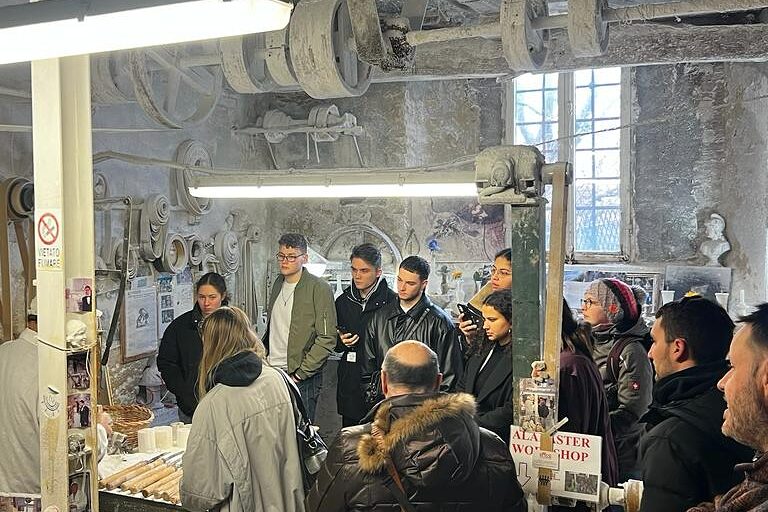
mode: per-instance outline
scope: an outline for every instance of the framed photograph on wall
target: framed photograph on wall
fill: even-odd
[[[158,347],[158,322],[157,291],[155,286],[125,291],[124,310],[122,317],[121,340],[121,359],[124,363],[147,357],[155,352]]]

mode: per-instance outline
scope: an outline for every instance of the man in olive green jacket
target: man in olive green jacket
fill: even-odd
[[[309,273],[303,266],[308,260],[306,239],[303,235],[290,233],[282,236],[279,241],[279,250],[276,256],[281,271],[273,286],[269,300],[269,319],[264,341],[269,354],[268,358],[271,365],[285,370],[297,383],[306,407],[310,420],[314,420],[316,406],[322,384],[322,371],[326,360],[336,345],[336,314],[333,293],[327,282]]]

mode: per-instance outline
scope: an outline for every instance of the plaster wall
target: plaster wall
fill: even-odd
[[[633,118],[634,155],[632,193],[637,263],[671,263],[704,264],[706,260],[696,252],[704,237],[704,223],[712,212],[718,212],[727,219],[726,235],[732,245],[721,261],[733,268],[732,294],[744,289],[747,304],[765,301],[766,245],[766,164],[768,129],[765,118],[768,68],[765,64],[712,64],[663,66],[635,68]]]

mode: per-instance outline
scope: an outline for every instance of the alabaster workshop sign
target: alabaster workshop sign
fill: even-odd
[[[553,449],[555,456],[551,452],[539,455],[540,433],[526,430],[513,424],[511,428],[510,451],[517,467],[518,480],[526,493],[533,493],[537,492],[538,467],[546,467],[553,469],[551,484],[552,495],[595,503],[599,501],[599,492],[601,477],[601,438],[597,436],[560,432],[553,435]]]

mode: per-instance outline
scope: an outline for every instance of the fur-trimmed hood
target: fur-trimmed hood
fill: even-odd
[[[370,434],[363,435],[357,445],[360,469],[366,473],[377,473],[385,471],[387,458],[391,458],[402,478],[417,486],[431,486],[443,483],[464,481],[471,475],[480,455],[480,431],[475,419],[476,403],[471,395],[464,393],[450,394],[414,394],[395,397],[382,402],[375,412]]]

